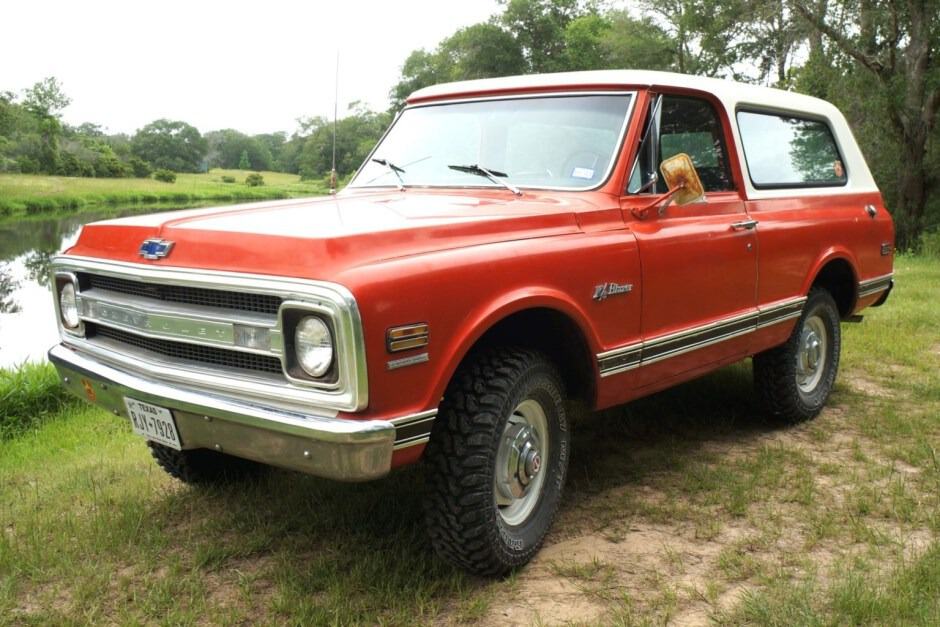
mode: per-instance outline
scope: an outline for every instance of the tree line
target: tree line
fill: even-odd
[[[414,50],[403,62],[400,77],[390,91],[390,110],[372,111],[355,102],[337,127],[337,169],[341,177],[353,173],[413,90],[440,82],[530,73],[618,68],[653,69],[728,78],[799,91],[832,101],[846,114],[895,219],[901,246],[911,246],[921,232],[940,226],[940,131],[937,124],[940,107],[940,0],[636,0],[629,9],[599,0],[501,0],[498,12],[487,21],[457,30],[434,48]],[[0,171],[42,172],[86,176],[144,175],[150,167],[192,172],[215,167],[291,172],[317,179],[329,174],[332,154],[332,121],[324,117],[302,118],[294,134],[279,132],[250,136],[229,128],[203,134],[183,121],[157,120],[131,135],[107,135],[92,123],[69,128],[58,115],[69,102],[56,79],[45,79],[20,94],[0,93]]]
[[[180,120],[157,119],[132,134],[108,133],[100,125],[88,122],[73,127],[62,120],[62,112],[71,102],[62,84],[55,77],[49,77],[20,92],[0,92],[0,172],[87,177],[149,177],[156,170],[175,172],[200,172],[212,168],[279,171],[299,174],[308,179],[325,177],[331,169],[332,149],[332,122],[323,117],[298,119],[299,129],[290,136],[283,132],[249,135],[233,129],[222,129],[202,133],[192,125]],[[388,112],[376,113],[354,103],[347,116],[338,122],[337,169],[346,175],[357,168],[366,152],[389,124],[391,117]]]

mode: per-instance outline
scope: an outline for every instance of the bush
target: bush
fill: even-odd
[[[176,179],[176,174],[168,169],[161,168],[154,171],[153,176],[155,180],[167,183],[175,183]]]
[[[234,176],[230,176],[226,175],[227,176],[222,176],[221,179],[223,183],[235,183],[236,180]]]
[[[246,177],[245,182],[249,187],[263,186],[264,184],[263,176],[259,173],[251,173]]]
[[[134,177],[139,178],[147,178],[152,174],[153,169],[149,163],[135,156],[129,159],[128,163],[133,173]]]
[[[83,166],[88,165],[83,162],[74,154],[70,152],[62,152],[58,167],[57,174],[65,176],[70,176],[75,177],[84,175]],[[94,176],[94,171],[91,167],[91,176]]]
[[[129,173],[130,168],[116,157],[114,154],[109,151],[100,153],[94,164],[94,169],[96,177],[103,178],[125,178]]]
[[[47,363],[41,364],[27,363],[15,370],[0,369],[0,440],[7,439],[28,430],[73,401],[61,384],[54,367]]]
[[[940,259],[940,230],[934,230],[925,232],[921,234],[917,252],[924,256],[935,259]]]
[[[27,156],[20,156],[17,159],[18,172],[25,174],[31,174],[38,173],[40,169],[40,165],[38,161]]]

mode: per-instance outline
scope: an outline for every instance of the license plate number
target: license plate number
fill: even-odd
[[[177,450],[182,450],[179,435],[172,414],[168,409],[133,399],[125,397],[124,401],[129,415],[133,431],[147,439],[167,446]]]

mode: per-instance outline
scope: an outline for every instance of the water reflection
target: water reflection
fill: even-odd
[[[48,267],[52,256],[73,244],[83,224],[101,219],[152,212],[153,209],[130,208],[125,210],[101,212],[85,212],[65,217],[0,223],[0,368],[11,368],[24,362],[44,359],[49,348],[57,342],[58,336],[51,293],[48,288]]]

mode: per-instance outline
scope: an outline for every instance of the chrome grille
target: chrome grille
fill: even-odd
[[[146,283],[112,276],[84,273],[79,273],[79,280],[83,286],[171,302],[222,308],[249,312],[276,315],[282,301],[279,296],[210,289],[187,286]]]
[[[173,341],[144,337],[129,332],[92,323],[87,323],[86,328],[89,337],[105,338],[165,356],[204,365],[212,365],[249,371],[282,374],[281,361],[276,357]]]
[[[53,258],[51,274],[77,283],[81,327],[75,331],[63,327],[56,297],[55,301],[63,344],[114,366],[184,387],[194,386],[248,400],[294,407],[316,406],[324,410],[359,411],[369,403],[362,326],[355,300],[345,287],[329,282],[283,277],[120,262],[66,255]],[[285,337],[293,333],[292,321],[281,313],[297,309],[327,318],[333,329],[336,378],[317,380],[294,378],[285,368]]]

